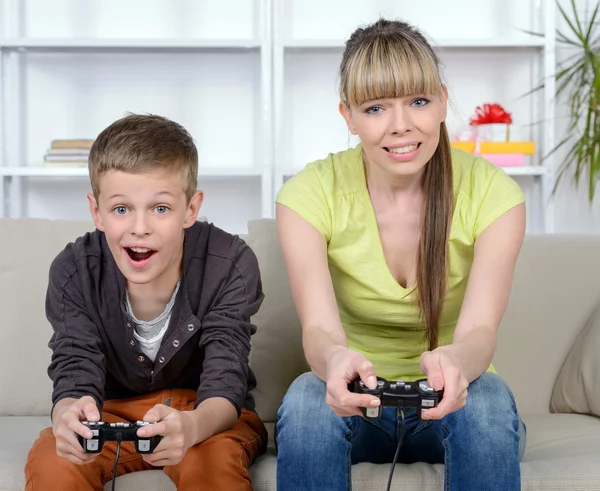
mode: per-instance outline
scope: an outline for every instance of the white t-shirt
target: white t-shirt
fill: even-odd
[[[131,317],[135,327],[134,332],[134,336],[140,346],[141,351],[150,359],[154,361],[161,345],[165,332],[167,331],[172,311],[179,288],[180,284],[180,279],[177,284],[174,292],[164,311],[156,318],[150,321],[145,321],[137,319],[133,313],[128,295],[126,292],[126,308],[127,312]]]

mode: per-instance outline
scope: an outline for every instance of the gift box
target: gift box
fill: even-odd
[[[492,104],[487,103],[480,106],[476,107],[475,116],[470,119],[470,124],[476,129],[476,140],[481,141],[487,141],[504,142],[510,140],[510,129],[512,122],[512,118],[510,113],[506,112],[502,106],[496,103]]]
[[[518,153],[528,155],[533,155],[535,152],[535,143],[531,141],[511,142],[504,142],[482,141],[478,143],[478,149],[480,154],[511,154]]]
[[[452,147],[469,153],[474,153],[475,149],[475,142],[473,141],[454,141],[450,143]]]
[[[525,166],[525,155],[521,153],[483,153],[479,156],[489,161],[495,165],[499,167],[504,167]]]

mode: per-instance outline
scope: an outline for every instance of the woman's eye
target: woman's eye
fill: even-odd
[[[123,206],[119,206],[115,208],[114,211],[116,214],[121,215],[125,214],[127,212],[127,208]]]
[[[382,110],[383,108],[380,106],[372,106],[374,107],[370,107],[365,110],[365,113],[370,114],[379,114]]]
[[[422,107],[428,104],[429,104],[430,101],[427,99],[423,98],[419,98],[414,101],[413,104],[414,105],[418,107]]]

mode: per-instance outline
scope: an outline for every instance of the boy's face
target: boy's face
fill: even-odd
[[[197,191],[188,205],[184,189],[184,180],[181,172],[163,169],[136,174],[119,171],[109,171],[101,175],[99,182],[99,196],[97,201],[92,194],[88,195],[89,207],[96,227],[106,234],[107,242],[119,268],[130,284],[146,284],[163,279],[167,281],[180,274],[184,230],[195,223],[203,198],[202,191]]]

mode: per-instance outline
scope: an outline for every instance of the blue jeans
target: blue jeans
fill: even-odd
[[[470,384],[466,406],[438,421],[420,421],[414,409],[405,409],[405,433],[398,463],[424,462],[445,464],[445,491],[516,491],[521,489],[520,460],[524,452],[526,429],[520,418],[510,389],[498,375],[486,372]],[[282,491],[307,491],[312,490],[351,491],[351,465],[362,462],[391,463],[395,452],[401,427],[396,408],[384,408],[381,418],[375,421],[356,416],[341,418],[325,403],[326,385],[312,373],[305,373],[296,379],[290,387],[279,410],[275,436],[278,454],[277,471],[277,490]]]

